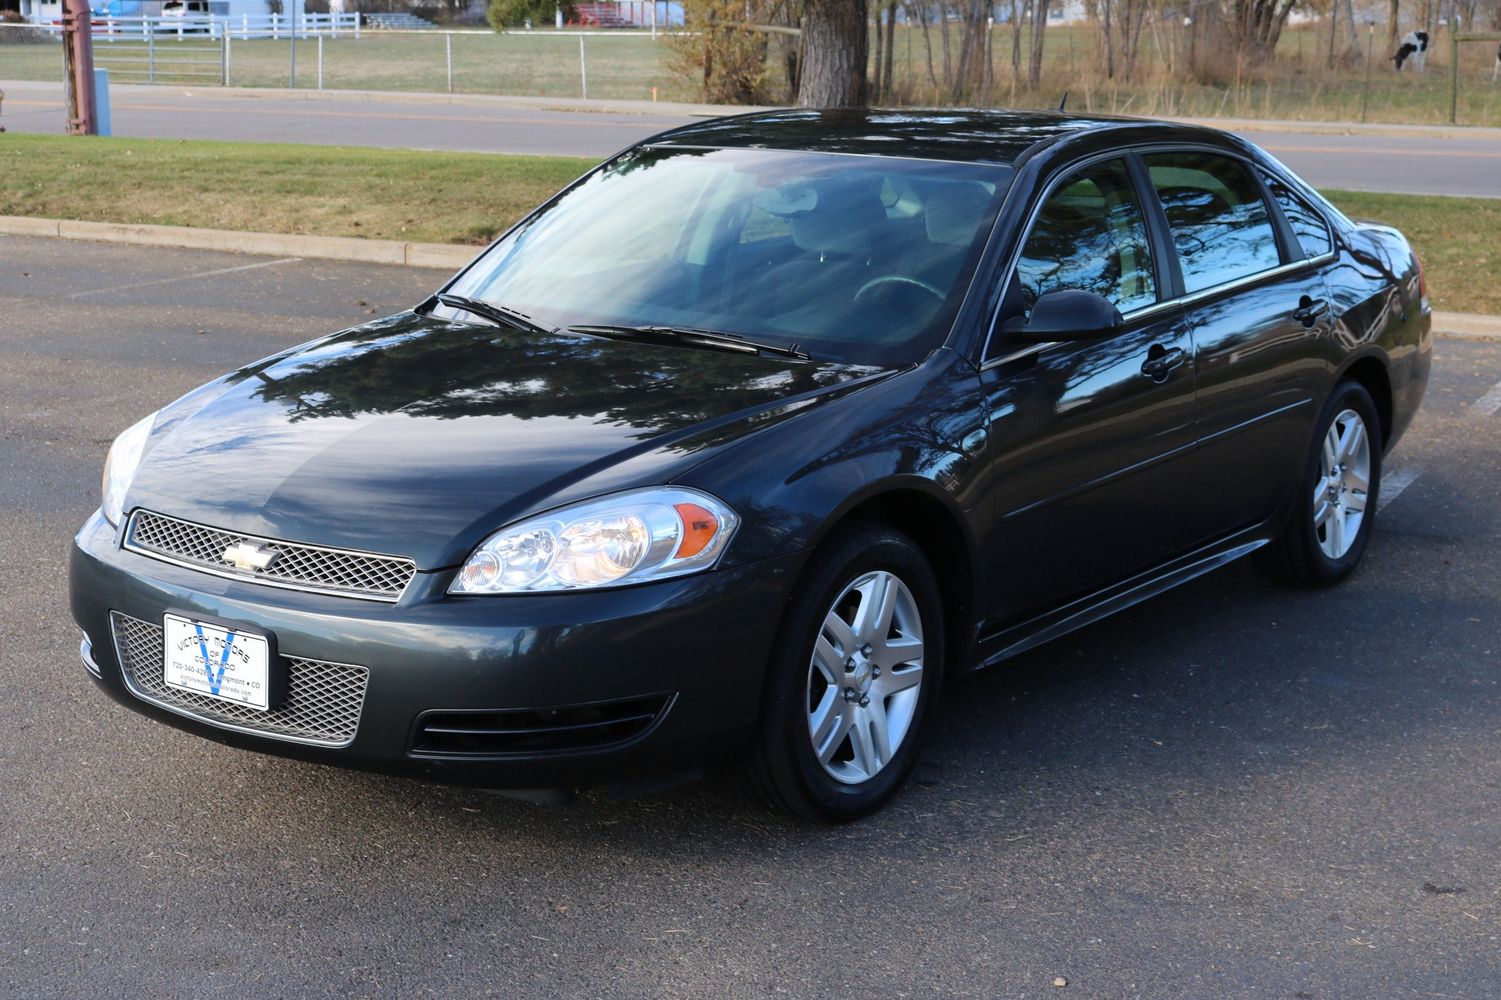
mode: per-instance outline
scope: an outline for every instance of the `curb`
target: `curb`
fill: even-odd
[[[481,247],[349,238],[218,230],[192,227],[108,223],[7,216],[0,216],[0,235],[35,236],[148,246],[169,247],[441,269],[452,271],[467,265],[481,251]]]
[[[42,237],[255,254],[366,263],[456,271],[469,263],[481,251],[480,247],[334,237],[219,230],[190,227],[108,223],[11,216],[0,216],[0,235]],[[1434,335],[1462,339],[1501,342],[1501,316],[1434,311],[1431,316]]]
[[[1476,314],[1436,312],[1432,313],[1432,330],[1436,335],[1453,338],[1486,341],[1501,341],[1501,316],[1493,316]]]

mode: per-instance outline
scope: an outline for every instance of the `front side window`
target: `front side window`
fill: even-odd
[[[1256,180],[1239,162],[1220,155],[1195,153],[1163,153],[1143,156],[1153,185],[1163,205],[1181,265],[1185,291],[1190,294],[1276,268],[1281,263],[1274,228]]]
[[[874,365],[913,362],[941,343],[959,308],[1013,173],[1010,167],[990,164],[756,149],[638,147],[603,167],[505,237],[448,290],[516,310],[549,327],[596,325],[689,327],[736,334],[764,343],[795,345],[816,359]]]
[[[1307,258],[1312,259],[1328,254],[1332,249],[1332,239],[1327,225],[1323,218],[1306,200],[1280,179],[1269,175],[1264,175],[1269,190],[1295,234],[1301,249]]]
[[[1016,275],[1027,314],[1040,295],[1057,290],[1084,290],[1104,296],[1125,313],[1155,303],[1158,295],[1142,209],[1125,162],[1118,159],[1091,166],[1068,178],[1048,196],[1027,238],[1017,264]]]

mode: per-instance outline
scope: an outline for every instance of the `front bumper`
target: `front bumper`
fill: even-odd
[[[85,635],[84,660],[97,684],[120,703],[168,724],[230,745],[302,759],[454,783],[507,789],[580,787],[646,780],[707,765],[739,748],[755,723],[770,646],[800,555],[668,581],[593,593],[454,598],[445,594],[452,572],[421,573],[397,604],[386,604],[285,590],[213,576],[120,549],[116,530],[96,512],[75,537],[70,570],[72,614]],[[320,746],[234,728],[144,700],[140,685],[128,684],[114,636],[118,615],[159,625],[166,610],[243,624],[274,634],[280,656],[365,667],[369,675],[353,738],[343,747]],[[422,743],[418,719],[523,715],[514,709],[549,711],[606,702],[653,702],[666,706],[644,732],[598,747],[504,751]]]

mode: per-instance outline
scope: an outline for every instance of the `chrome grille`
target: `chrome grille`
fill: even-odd
[[[125,542],[127,548],[155,557],[232,578],[248,579],[269,584],[338,595],[388,601],[397,600],[417,570],[410,558],[347,551],[289,542],[220,530],[142,510],[132,515]],[[224,551],[244,543],[269,548],[278,553],[272,563],[263,570],[241,569],[224,560]]]
[[[267,712],[171,687],[164,681],[164,632],[162,627],[118,612],[110,612],[116,650],[127,686],[136,697],[179,714],[226,728],[298,742],[330,746],[345,746],[353,741],[358,725],[368,682],[368,668],[283,655],[289,667],[286,698]]]

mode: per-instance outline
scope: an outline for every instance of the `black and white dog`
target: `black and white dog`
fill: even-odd
[[[1493,69],[1492,80],[1493,84],[1501,73],[1501,46],[1498,46],[1497,58]]]
[[[1414,31],[1408,33],[1403,39],[1401,44],[1393,58],[1396,70],[1400,71],[1405,61],[1410,58],[1414,67],[1421,73],[1424,69],[1426,58],[1426,53],[1429,43],[1429,34],[1425,31]]]

